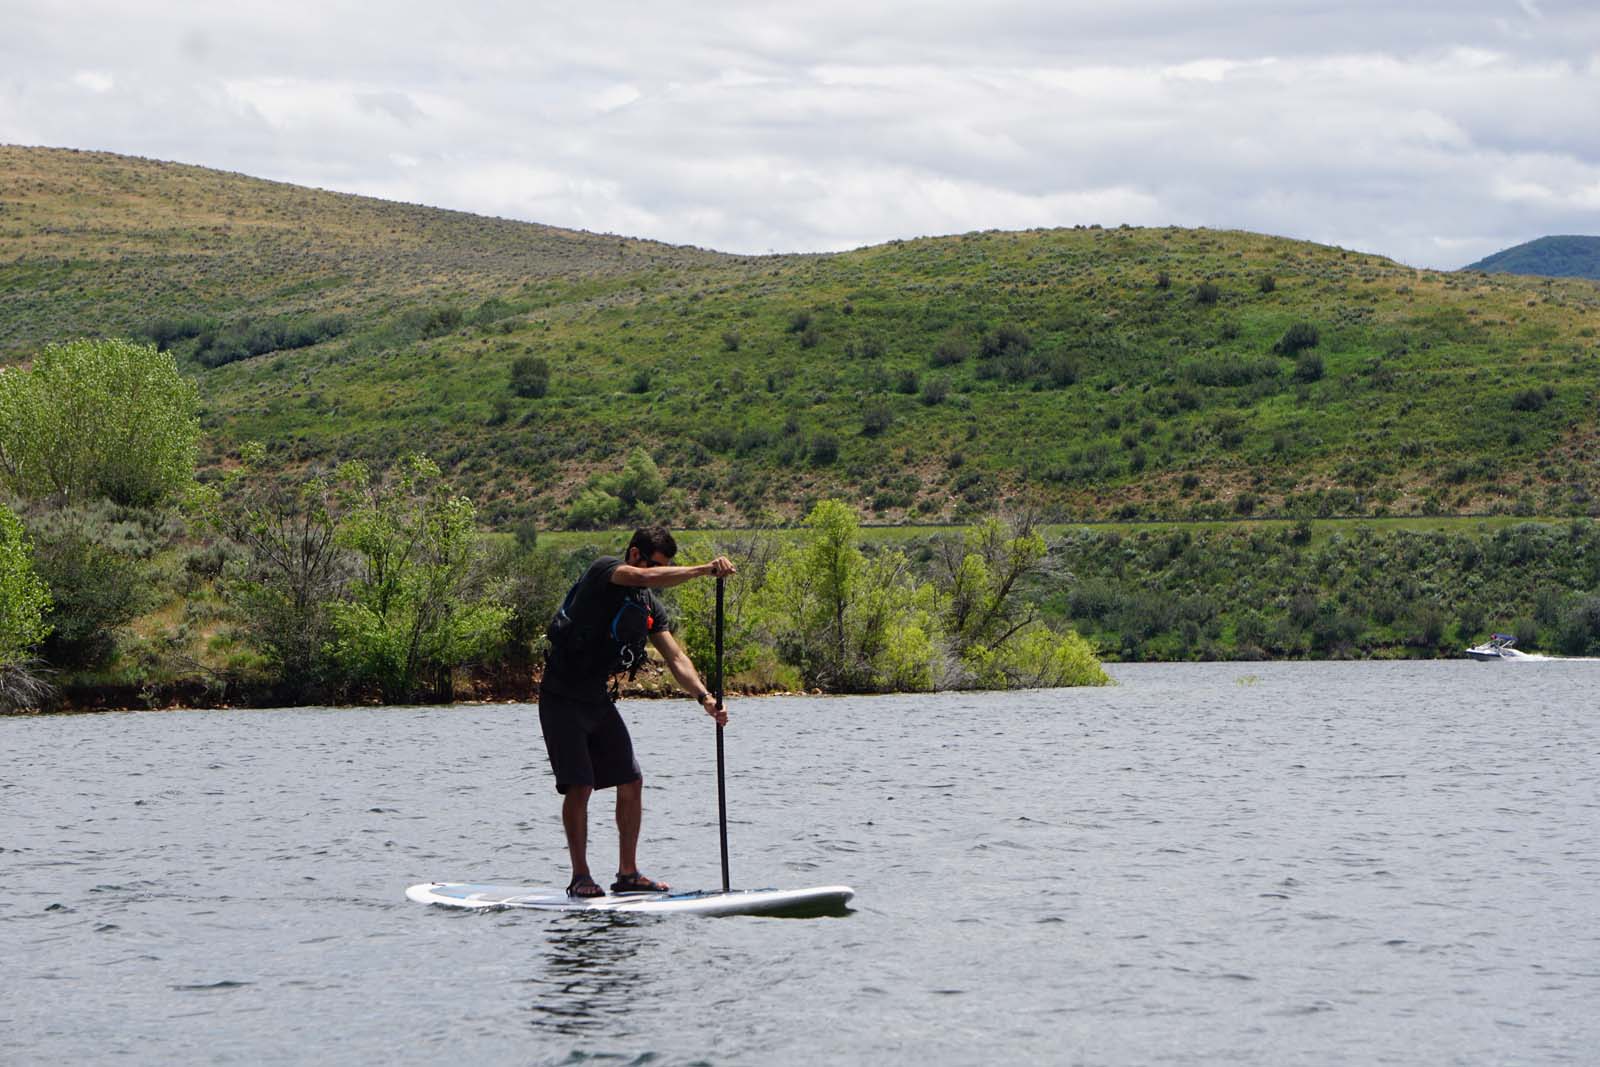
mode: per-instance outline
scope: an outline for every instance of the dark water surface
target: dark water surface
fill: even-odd
[[[522,706],[403,709],[159,712],[0,720],[0,1063],[793,1063],[1374,1064],[1594,1063],[1600,1056],[1600,663],[1460,663],[1116,666],[1116,689],[876,698],[791,698],[738,702],[727,734],[733,880],[740,887],[852,883],[859,909],[842,920],[465,914],[406,902],[406,885],[431,879],[565,883],[564,849],[533,710]],[[678,700],[626,706],[647,775],[644,870],[686,889],[719,884],[713,729],[692,704]],[[597,872],[611,869],[615,833],[605,817],[593,829]]]

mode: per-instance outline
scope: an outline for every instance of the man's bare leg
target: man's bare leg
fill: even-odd
[[[587,809],[589,798],[593,791],[592,787],[574,785],[569,787],[564,796],[562,811],[562,819],[570,855],[574,880],[589,873],[586,855],[587,837]]]
[[[616,808],[616,821],[619,838],[619,858],[618,875],[638,874],[636,851],[642,821],[642,778],[617,787]]]

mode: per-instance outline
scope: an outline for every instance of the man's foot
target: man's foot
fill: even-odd
[[[593,898],[603,896],[604,892],[588,873],[574,876],[567,889],[567,896],[577,898]]]
[[[635,871],[627,874],[618,871],[616,882],[611,886],[611,892],[616,894],[664,892],[671,888],[666,884],[652,880]]]

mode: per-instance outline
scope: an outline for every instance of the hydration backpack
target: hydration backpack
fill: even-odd
[[[598,628],[594,624],[582,625],[573,617],[574,604],[585,580],[581,579],[569,591],[546,631],[554,653],[576,674],[609,676],[625,672],[632,679],[646,658],[646,640],[654,621],[650,605],[630,593],[625,595],[615,613]]]

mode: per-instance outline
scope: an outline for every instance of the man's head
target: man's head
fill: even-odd
[[[634,565],[659,565],[670,562],[677,554],[677,545],[672,535],[664,526],[655,525],[637,529],[629,543],[626,555],[627,562]]]

